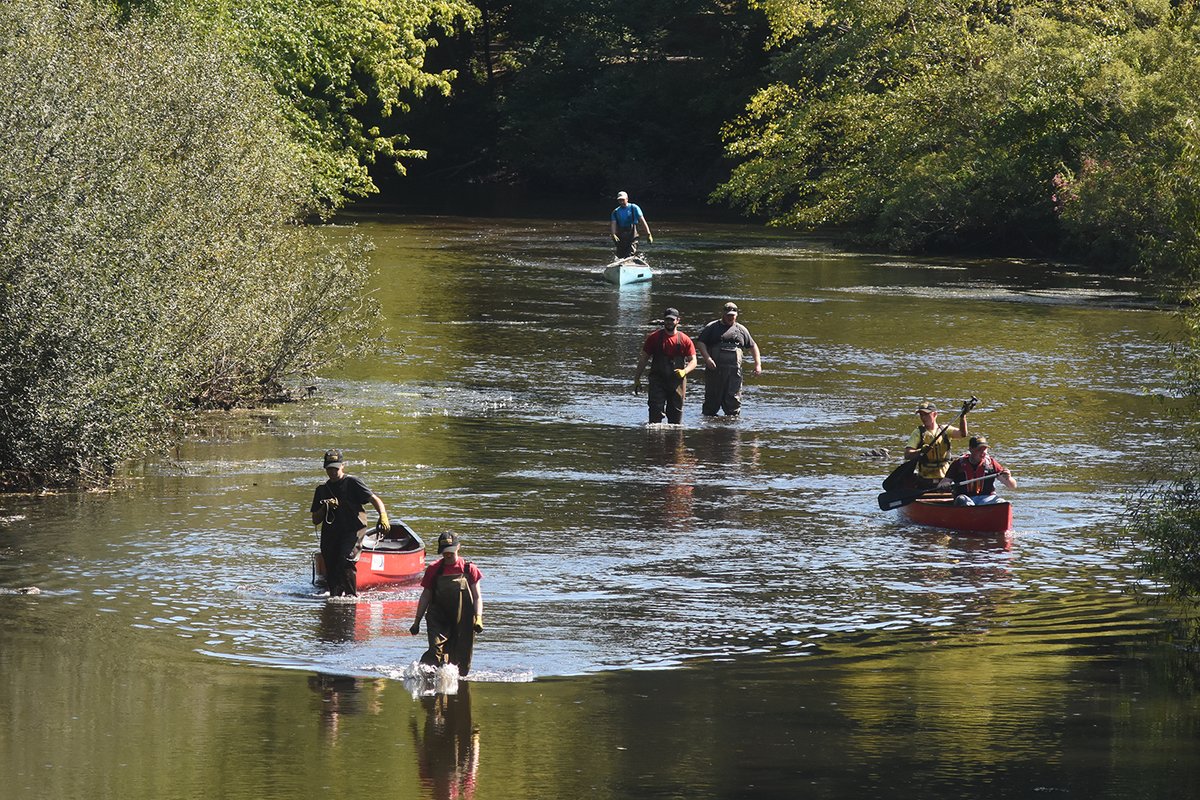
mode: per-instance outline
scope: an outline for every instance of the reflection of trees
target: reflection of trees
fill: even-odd
[[[459,692],[453,695],[439,694],[421,699],[427,713],[422,736],[418,734],[416,719],[412,720],[412,732],[418,755],[418,766],[422,784],[436,800],[448,800],[474,797],[479,761],[479,729],[474,726],[471,713],[469,683],[459,683]]]

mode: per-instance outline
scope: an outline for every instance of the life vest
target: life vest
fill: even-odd
[[[971,463],[968,455],[964,455],[957,460],[956,471],[961,470],[965,476],[961,479],[967,481],[983,477],[988,475],[995,476],[1002,470],[989,454],[976,465]],[[993,478],[955,488],[954,495],[964,494],[973,496],[994,494],[995,482],[994,476]]]
[[[917,447],[924,448],[928,447],[918,459],[917,472],[920,477],[939,480],[945,476],[950,463],[950,444],[948,431],[942,436],[937,435],[942,428],[932,431],[920,427],[920,436]],[[936,443],[929,445],[936,437]]]

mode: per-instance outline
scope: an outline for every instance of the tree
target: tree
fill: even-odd
[[[0,393],[6,400],[0,408],[0,486],[32,487],[104,480],[124,460],[170,442],[188,408],[252,404],[281,394],[284,382],[335,358],[346,345],[331,332],[333,317],[354,312],[367,275],[360,245],[334,246],[320,232],[293,224],[307,197],[304,157],[289,140],[277,96],[263,80],[230,56],[225,42],[170,19],[132,17],[122,24],[87,0],[14,0],[0,7],[0,143],[7,157],[0,164]],[[337,301],[331,303],[329,286],[338,286]]]

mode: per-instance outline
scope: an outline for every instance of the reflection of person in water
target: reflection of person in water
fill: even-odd
[[[317,673],[309,677],[308,682],[310,689],[320,697],[319,717],[322,731],[336,737],[339,731],[341,716],[351,714],[359,714],[364,710],[362,684],[360,679],[348,676]]]
[[[695,520],[693,515],[696,459],[688,450],[681,429],[665,429],[647,437],[647,465],[656,471],[665,468],[666,481],[663,485],[661,501],[648,503],[644,509],[654,526],[672,530],[689,531],[693,529]]]
[[[462,683],[456,695],[439,694],[421,699],[427,711],[423,737],[418,736],[415,719],[412,724],[412,731],[419,759],[418,766],[422,786],[437,800],[449,800],[468,799],[474,796],[479,762],[479,729],[473,725],[468,684]]]
[[[475,636],[483,631],[483,600],[479,585],[483,576],[477,566],[458,557],[459,539],[454,533],[444,533],[439,537],[438,552],[443,558],[429,566],[421,580],[423,589],[410,631],[413,636],[418,635],[422,618],[426,621],[429,648],[421,658],[422,663],[438,666],[448,663],[456,665],[461,676],[469,674]]]

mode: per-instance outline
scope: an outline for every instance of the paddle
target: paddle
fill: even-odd
[[[916,489],[904,491],[886,491],[878,495],[878,502],[881,510],[892,510],[910,504],[923,495],[932,492],[945,490],[935,486],[927,489]],[[951,483],[948,488],[961,487],[978,482],[997,478],[999,474],[993,474],[959,482]]]
[[[886,491],[893,492],[901,489],[909,477],[915,470],[921,457],[945,435],[947,430],[962,418],[964,414],[973,409],[978,404],[978,398],[973,396],[964,403],[960,412],[953,422],[949,423],[941,428],[936,436],[914,457],[906,460],[884,479],[882,486]]]

